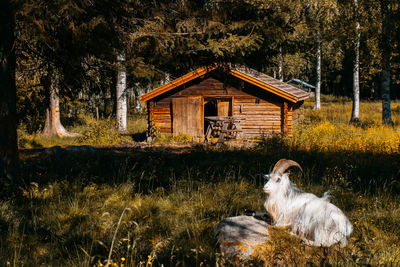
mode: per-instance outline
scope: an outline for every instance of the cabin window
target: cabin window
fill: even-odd
[[[260,98],[256,98],[256,99],[255,103],[258,104],[260,103]]]

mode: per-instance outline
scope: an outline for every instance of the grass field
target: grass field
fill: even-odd
[[[319,195],[328,190],[334,197],[332,202],[343,210],[353,223],[354,229],[349,245],[345,248],[332,247],[327,249],[308,247],[286,232],[279,229],[273,231],[271,241],[256,250],[255,266],[264,261],[265,265],[288,265],[357,266],[400,265],[400,177],[400,101],[392,104],[394,127],[380,124],[380,103],[361,102],[361,124],[350,125],[351,102],[344,98],[324,97],[321,112],[312,111],[312,102],[307,102],[300,123],[296,126],[293,137],[264,139],[250,148],[232,147],[218,148],[196,144],[164,143],[139,145],[133,141],[144,137],[145,121],[142,116],[131,120],[130,133],[122,136],[109,129],[112,123],[108,121],[98,122],[93,121],[72,130],[82,133],[79,139],[46,139],[37,135],[28,135],[20,128],[20,146],[32,149],[21,149],[22,175],[30,188],[22,199],[0,201],[0,266],[104,266],[109,258],[112,266],[197,266],[231,265],[218,255],[213,227],[225,217],[241,214],[247,208],[263,210],[264,195],[262,191],[263,177],[280,158],[289,158],[301,163],[304,173],[292,172],[291,179],[301,188]],[[46,153],[42,147],[61,145],[79,144],[103,145],[94,153],[65,152],[59,155]]]

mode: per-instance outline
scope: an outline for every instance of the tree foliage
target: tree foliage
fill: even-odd
[[[355,32],[352,2],[339,0],[290,0],[277,2],[269,0],[159,0],[155,1],[133,0],[97,0],[87,1],[57,0],[53,1],[39,0],[17,0],[17,81],[20,119],[26,122],[30,131],[36,131],[43,125],[46,102],[43,81],[50,67],[57,68],[60,74],[60,93],[63,111],[70,113],[78,103],[87,103],[86,110],[93,113],[96,106],[103,116],[111,116],[117,69],[117,54],[124,50],[126,57],[126,65],[129,93],[142,92],[155,87],[167,77],[176,78],[194,68],[215,62],[243,64],[275,76],[281,63],[285,80],[297,78],[316,84],[316,33],[320,32],[321,46],[321,92],[342,95],[352,95],[352,74],[354,53],[353,42]],[[381,38],[383,18],[379,1],[359,0],[360,44],[360,93],[362,97],[379,98],[380,75],[382,67],[382,53]],[[399,15],[399,4],[395,1],[388,1],[391,14],[391,31],[387,41],[392,46],[391,66],[394,66],[392,80],[399,69]],[[393,80],[392,97],[396,95],[399,81]]]

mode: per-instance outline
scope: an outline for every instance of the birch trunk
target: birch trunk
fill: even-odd
[[[135,107],[136,111],[140,112],[140,114],[143,110],[143,107],[139,99],[140,96],[146,93],[146,89],[142,86],[139,84],[137,84],[137,86],[134,92],[135,94]]]
[[[42,134],[45,136],[74,137],[79,135],[77,134],[68,132],[64,127],[61,122],[60,117],[59,90],[59,75],[56,70],[48,69],[48,75],[44,84],[48,93],[48,107],[46,110],[46,119],[44,128]]]
[[[381,7],[383,19],[382,22],[382,38],[381,42],[382,48],[382,62],[381,81],[380,88],[381,86],[382,102],[382,119],[385,124],[393,124],[391,116],[391,110],[390,87],[390,78],[391,74],[390,61],[391,52],[390,35],[390,24],[389,1],[387,0],[381,0]]]
[[[314,109],[316,110],[320,110],[321,108],[320,100],[321,86],[321,47],[320,32],[321,31],[317,30],[316,35],[316,71],[317,77],[316,81],[315,98],[315,104]]]
[[[165,73],[164,78],[161,83],[160,86],[162,86],[171,82],[171,75],[169,73]]]
[[[351,120],[353,122],[359,122],[359,112],[360,100],[359,77],[359,57],[360,35],[360,24],[358,18],[358,0],[354,0],[354,6],[355,28],[354,51],[353,74],[353,102]]]
[[[127,103],[128,97],[127,99],[126,81],[125,54],[121,54],[118,56],[119,68],[117,75],[116,96],[116,126],[118,131],[121,132],[126,132],[127,130]]]
[[[15,41],[14,30],[15,23],[14,16],[14,10],[10,1],[1,1],[0,6],[0,36],[0,124],[0,195],[1,197],[15,193],[14,189],[21,185],[18,173],[18,161],[17,132],[16,127],[17,123],[16,108],[15,66],[15,54],[14,45]]]
[[[284,77],[283,79],[283,58],[282,47],[280,44],[279,49],[279,61],[278,72],[279,80],[282,81],[283,81]]]

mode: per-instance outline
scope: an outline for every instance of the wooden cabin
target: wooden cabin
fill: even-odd
[[[204,118],[209,116],[232,117],[239,117],[243,118],[240,124],[245,138],[280,133],[291,135],[293,125],[299,116],[299,110],[305,99],[310,96],[307,92],[249,68],[213,65],[200,68],[143,95],[139,98],[142,103],[147,103],[148,127],[149,134],[156,132],[175,135],[188,134],[195,139],[203,139],[207,128],[207,122]]]

